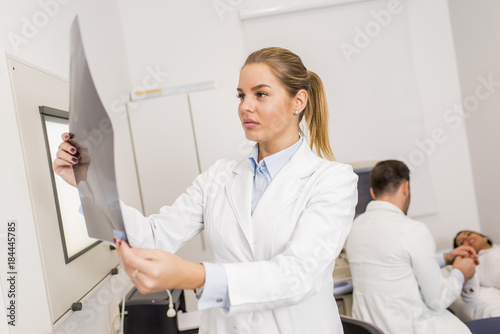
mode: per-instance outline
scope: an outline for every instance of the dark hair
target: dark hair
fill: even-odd
[[[385,194],[393,194],[400,186],[404,182],[410,180],[410,172],[407,166],[403,162],[396,160],[385,160],[377,163],[373,168],[370,174],[370,186],[372,189],[375,197]]]
[[[493,246],[491,239],[480,233],[474,231],[468,230],[462,230],[457,233],[453,240],[453,248],[457,248],[458,247],[457,243],[457,239],[458,235],[464,232],[469,232],[477,234],[485,238],[486,238],[487,242],[492,246]]]
[[[326,96],[322,82],[318,75],[311,71],[307,70],[299,56],[286,49],[277,47],[268,47],[254,52],[248,56],[243,67],[250,64],[261,63],[268,65],[271,69],[278,80],[285,88],[290,96],[294,97],[300,89],[304,89],[308,94],[308,100],[305,108],[299,115],[298,122],[305,118],[311,148],[315,147],[317,154],[329,160],[334,160],[334,156],[330,144],[328,133],[328,122],[329,114],[326,100]],[[299,127],[299,132],[303,135],[302,131]]]

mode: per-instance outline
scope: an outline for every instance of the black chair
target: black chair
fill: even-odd
[[[496,334],[500,333],[500,317],[491,317],[493,318],[488,318],[469,321],[465,323],[469,328],[473,334]]]
[[[370,323],[360,320],[349,317],[348,316],[340,315],[341,320],[345,334],[385,334],[382,330],[376,326]]]

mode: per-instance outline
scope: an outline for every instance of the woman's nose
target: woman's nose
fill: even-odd
[[[250,99],[246,98],[248,99],[245,99],[241,102],[239,107],[241,112],[252,112],[255,110],[254,105]]]

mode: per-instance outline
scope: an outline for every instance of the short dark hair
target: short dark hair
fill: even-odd
[[[397,191],[397,190],[403,182],[410,180],[410,172],[407,166],[403,162],[396,160],[385,160],[377,163],[373,168],[370,174],[370,186],[372,189],[375,197],[386,194],[392,194]]]

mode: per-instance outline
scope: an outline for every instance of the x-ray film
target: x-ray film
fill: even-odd
[[[111,122],[94,85],[87,61],[81,36],[78,18],[76,18],[71,29],[70,99],[69,121],[70,131],[74,136],[70,142],[77,148],[77,156],[80,161],[77,165],[73,166],[87,229],[89,236],[98,239],[113,243],[113,238],[127,239],[123,222],[116,183],[114,161],[114,145],[113,130]]]

